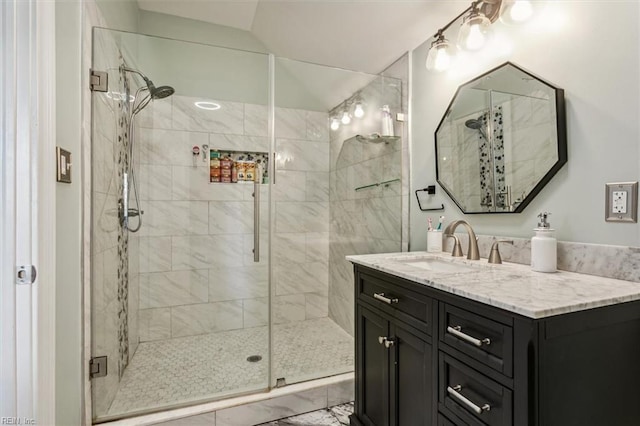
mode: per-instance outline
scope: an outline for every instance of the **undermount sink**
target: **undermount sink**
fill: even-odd
[[[456,261],[445,260],[433,257],[421,256],[422,257],[404,258],[403,257],[391,259],[396,262],[416,267],[434,272],[449,273],[461,273],[477,271],[483,267],[479,265],[473,265]]]

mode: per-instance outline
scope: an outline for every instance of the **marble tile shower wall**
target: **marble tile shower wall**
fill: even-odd
[[[216,111],[199,110],[192,105],[196,98],[175,95],[155,103],[143,113],[140,121],[142,202],[145,212],[140,242],[140,334],[142,342],[268,325],[268,184],[261,187],[261,262],[253,261],[253,184],[209,184],[209,163],[198,157],[194,163],[191,147],[207,144],[214,150],[269,151],[267,106],[220,101],[221,108]],[[274,316],[276,324],[327,316],[328,284],[328,191],[329,151],[327,113],[276,108],[277,172],[272,194],[275,198],[274,263]]]
[[[128,143],[128,105],[111,93],[126,93],[126,82],[119,72],[119,66],[123,60],[121,52],[112,37],[102,34],[94,36],[94,68],[108,70],[112,85],[110,93],[94,93],[92,103],[93,124],[91,154],[92,187],[91,242],[92,356],[107,356],[109,373],[106,377],[94,379],[92,385],[94,389],[94,415],[105,415],[115,395],[121,377],[127,364],[137,349],[138,340],[138,237],[127,233],[120,226],[118,216],[118,201],[121,197],[122,187],[122,175],[129,160],[126,147]]]
[[[351,264],[345,260],[345,256],[351,254],[394,252],[402,250],[403,199],[409,191],[404,184],[403,159],[408,158],[404,133],[404,123],[396,122],[395,134],[402,137],[390,143],[363,143],[352,137],[358,134],[365,135],[375,132],[380,133],[380,117],[378,108],[385,104],[389,105],[393,114],[403,111],[401,81],[391,78],[379,77],[361,91],[362,97],[368,106],[364,120],[358,121],[354,118],[350,126],[343,126],[331,134],[331,173],[330,177],[331,223],[329,299],[329,316],[349,333],[353,334],[354,319],[353,306],[353,272]],[[390,184],[356,191],[358,187],[395,179],[400,179]]]

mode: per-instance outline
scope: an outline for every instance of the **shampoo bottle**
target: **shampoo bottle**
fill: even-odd
[[[390,109],[388,105],[384,105],[382,108],[382,136],[394,136],[394,130],[393,121]]]
[[[537,233],[531,240],[531,266],[533,271],[542,272],[556,272],[557,268],[557,241],[554,235],[554,229],[551,229],[550,225],[547,220],[550,213],[545,212],[538,215],[539,219],[538,227],[533,230]]]

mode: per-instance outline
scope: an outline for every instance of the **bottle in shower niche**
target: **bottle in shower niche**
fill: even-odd
[[[384,105],[382,108],[382,115],[381,119],[382,123],[382,128],[381,130],[382,136],[394,136],[394,130],[393,121],[389,105]]]
[[[531,240],[531,267],[533,271],[542,272],[556,272],[557,268],[557,241],[554,235],[554,229],[551,228],[547,217],[552,213],[544,212],[537,216],[541,219],[538,223],[538,227],[533,230],[537,233]]]

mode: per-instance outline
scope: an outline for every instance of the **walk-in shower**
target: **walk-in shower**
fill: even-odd
[[[121,71],[128,73],[134,73],[140,76],[144,80],[145,85],[139,87],[136,92],[131,101],[129,120],[129,130],[128,135],[129,139],[128,154],[129,154],[128,169],[123,175],[123,185],[122,202],[120,208],[120,218],[123,227],[131,232],[138,232],[142,224],[142,218],[143,212],[140,207],[139,193],[135,176],[134,157],[135,133],[134,129],[135,117],[140,112],[153,100],[162,99],[172,95],[175,91],[173,87],[167,86],[156,87],[151,80],[139,71],[125,66],[121,66]],[[137,217],[137,224],[132,227],[129,221],[131,217]],[[130,207],[130,193],[133,193],[134,207]]]
[[[407,202],[402,165],[407,152],[401,132],[407,123],[396,123],[396,137],[380,143],[359,143],[354,136],[380,132],[379,110],[385,104],[395,113],[407,110],[402,81],[395,77],[365,74],[294,61],[265,54],[96,28],[93,32],[93,69],[109,72],[109,92],[92,92],[91,197],[91,358],[107,363],[107,375],[91,379],[92,419],[97,422],[246,394],[353,371],[353,275],[344,255],[402,250],[402,215]],[[364,99],[365,115],[331,131],[330,116],[357,92]],[[156,87],[147,76],[172,85]],[[255,255],[256,242],[260,248],[259,260]]]

